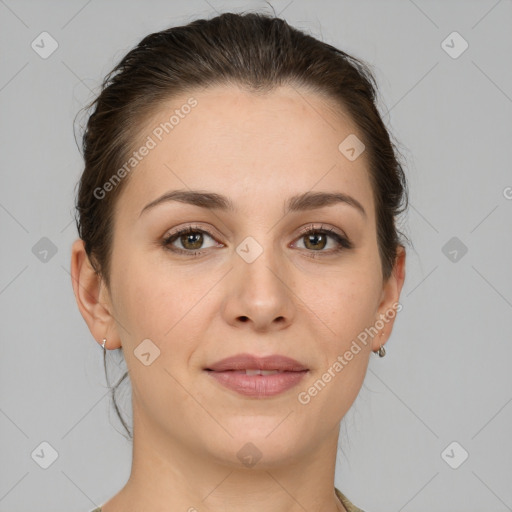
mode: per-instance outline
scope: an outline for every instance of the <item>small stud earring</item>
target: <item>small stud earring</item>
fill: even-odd
[[[384,347],[384,346],[381,345],[380,348],[374,352],[380,356],[378,357],[384,357],[386,355],[386,351]]]
[[[105,339],[107,338],[104,338],[102,343],[102,347],[105,351],[105,345],[107,340]]]
[[[381,344],[379,349],[376,351],[374,351],[374,353],[379,355],[379,357],[384,357],[386,355],[386,351],[383,345]],[[383,335],[382,331],[381,333],[381,337]]]

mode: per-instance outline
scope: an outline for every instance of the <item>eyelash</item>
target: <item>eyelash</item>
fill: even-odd
[[[329,251],[307,251],[312,253],[307,257],[317,258],[340,253],[345,250],[353,248],[353,244],[345,237],[339,234],[331,228],[315,228],[311,225],[301,230],[299,239],[311,234],[324,234],[330,236],[338,243],[340,247]],[[200,227],[191,225],[180,229],[173,233],[165,237],[162,241],[162,245],[165,249],[174,253],[186,255],[192,257],[200,255],[205,251],[195,251],[187,250],[171,247],[171,244],[182,235],[201,233],[205,234],[214,239],[214,236],[206,230],[200,228]]]

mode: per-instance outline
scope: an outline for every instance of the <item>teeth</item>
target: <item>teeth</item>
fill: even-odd
[[[246,369],[246,375],[271,375],[273,374],[280,373],[279,370],[261,370],[257,369],[251,370],[253,369]]]

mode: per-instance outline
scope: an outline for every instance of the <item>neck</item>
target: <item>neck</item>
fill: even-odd
[[[251,467],[245,466],[236,459],[228,460],[215,454],[206,453],[188,440],[174,440],[169,434],[144,421],[134,412],[133,460],[130,477],[124,488],[113,498],[102,507],[102,512],[130,512],[143,509],[158,512],[181,510],[189,512],[211,512],[221,510],[227,512],[259,512],[263,509],[267,512],[337,512],[346,510],[334,492],[334,478],[339,428],[334,429],[321,443],[310,447],[303,452],[291,454],[285,462],[264,455]]]

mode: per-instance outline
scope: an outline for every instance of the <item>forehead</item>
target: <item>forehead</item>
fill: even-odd
[[[146,203],[165,192],[176,189],[199,189],[223,193],[231,198],[239,208],[261,207],[262,203],[282,206],[286,197],[310,190],[341,191],[356,196],[370,215],[373,210],[372,193],[368,174],[366,151],[352,161],[340,149],[340,144],[355,137],[362,138],[356,124],[339,106],[316,94],[291,86],[284,86],[264,94],[251,93],[234,86],[218,86],[202,90],[196,89],[161,104],[146,122],[135,147],[144,146],[151,147],[134,167],[126,188],[121,195],[118,206],[127,215],[139,213]]]

